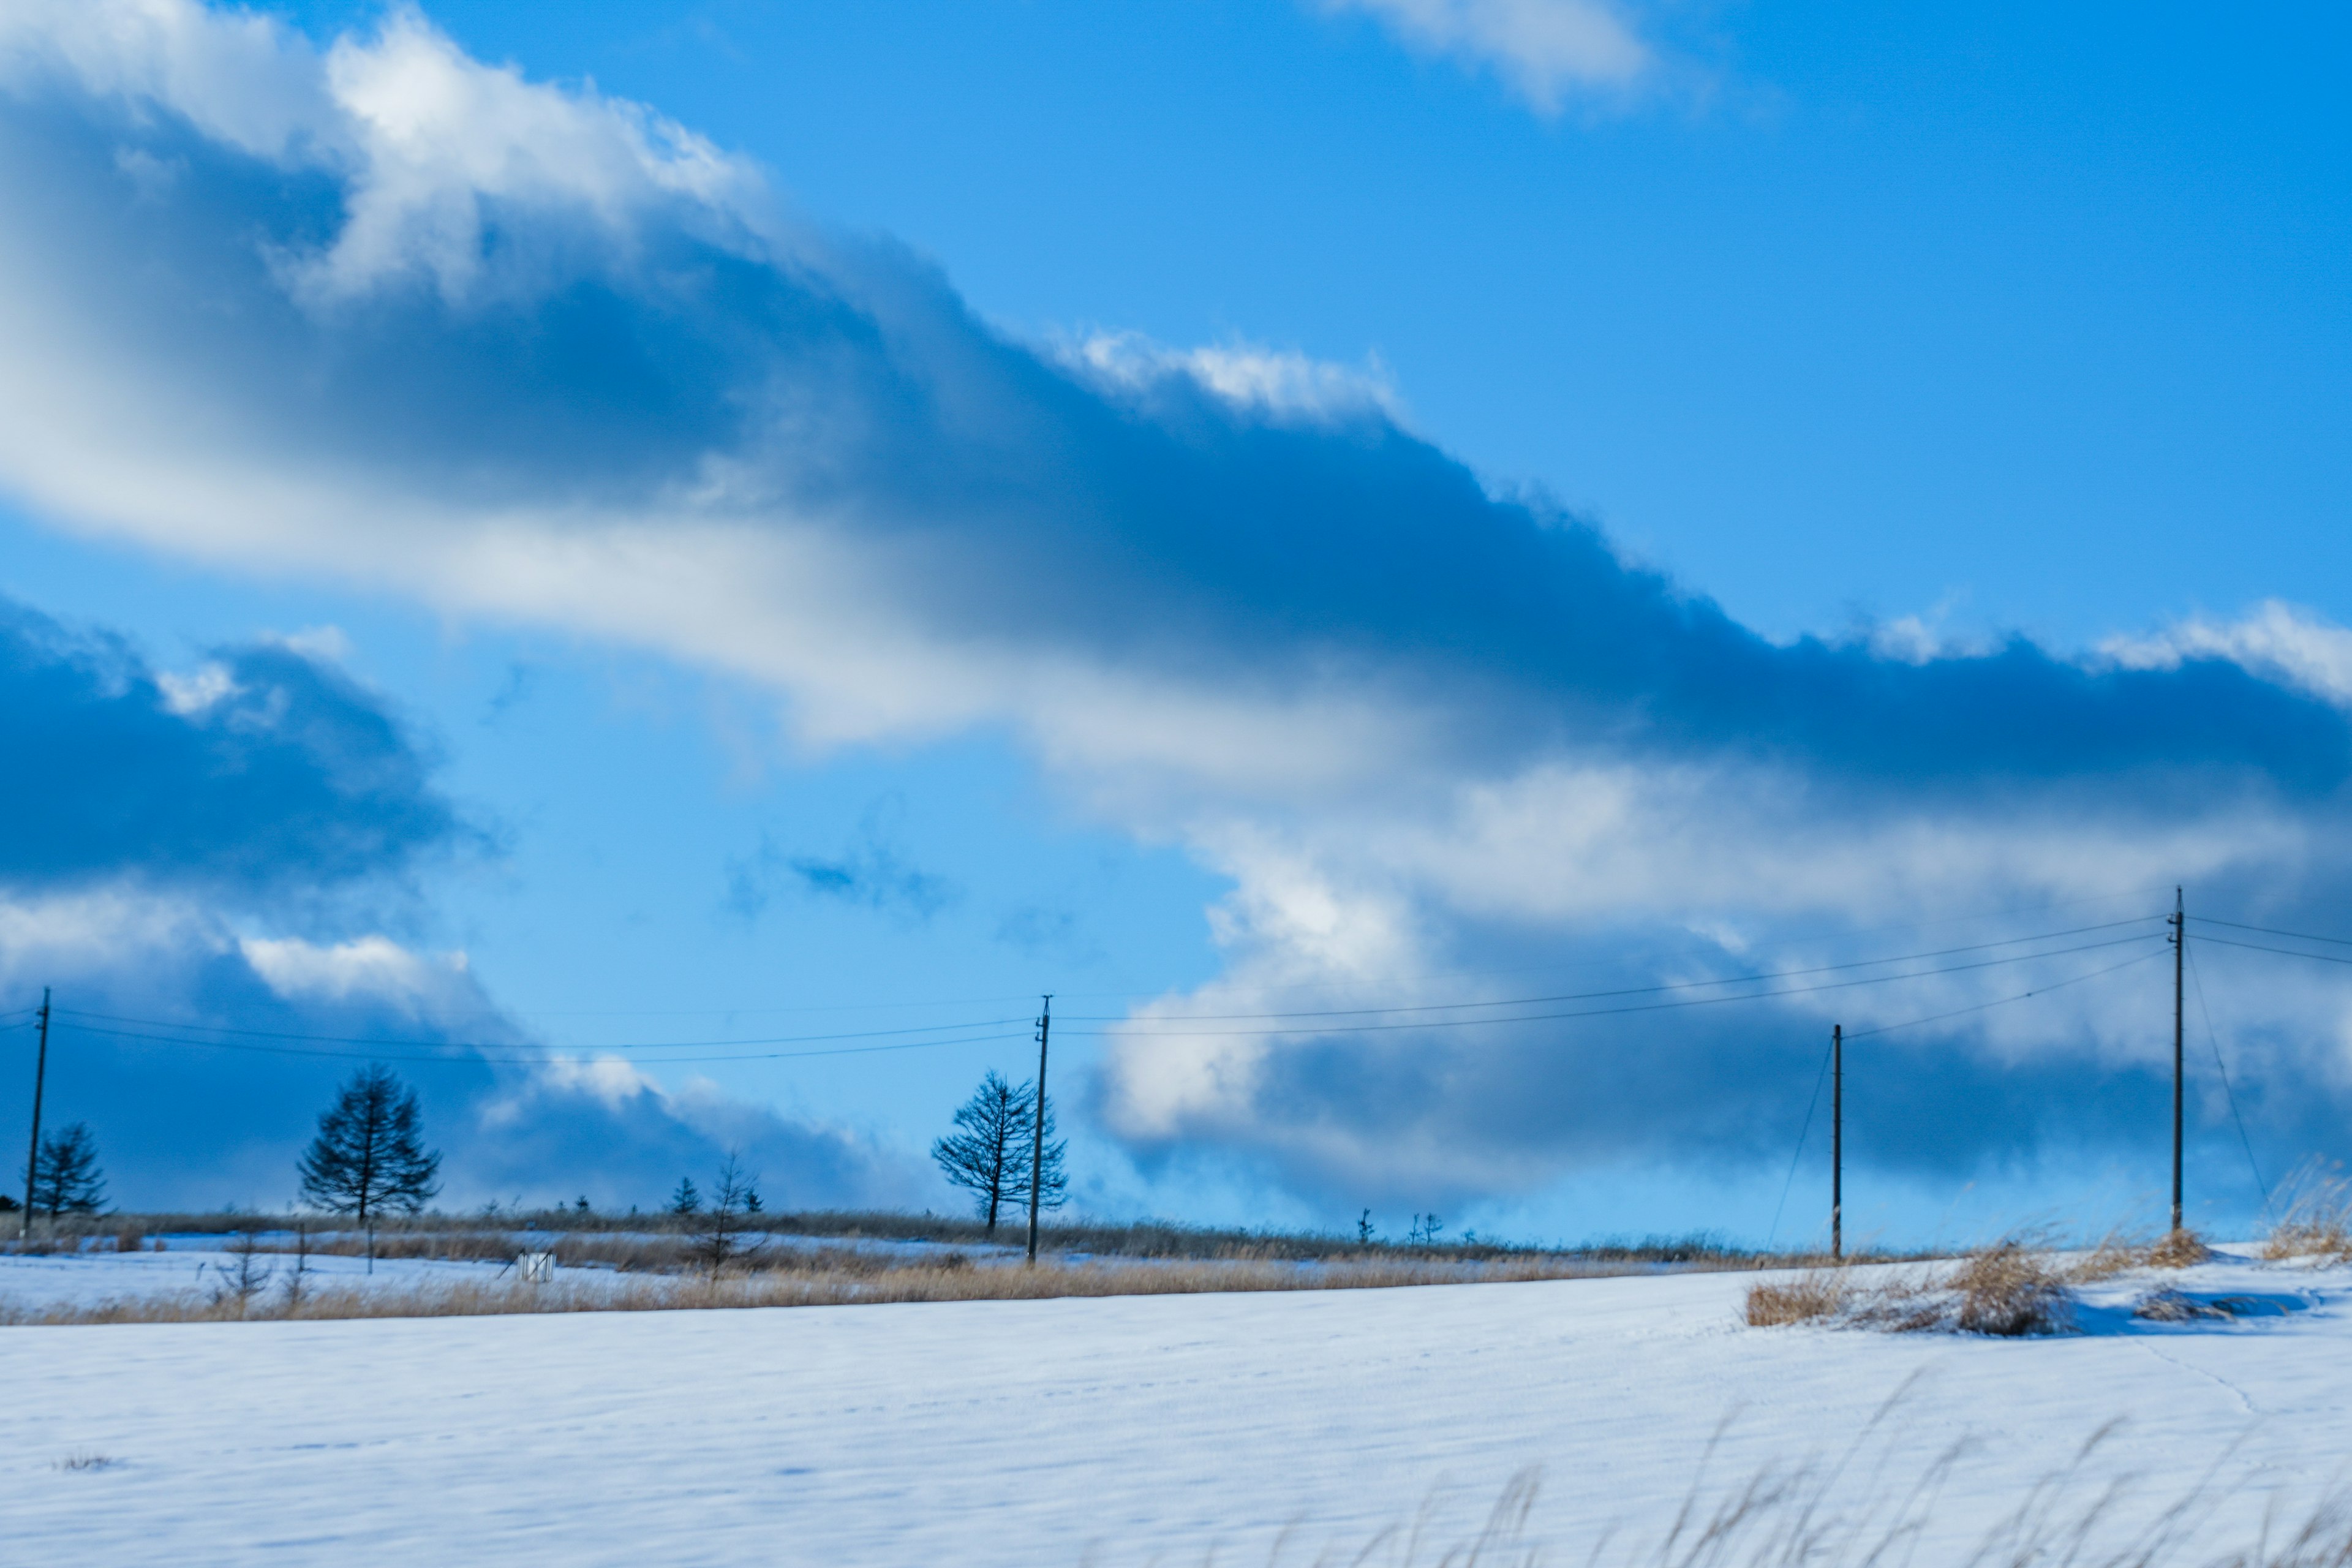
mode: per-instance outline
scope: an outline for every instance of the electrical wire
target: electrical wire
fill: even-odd
[[[1070,1029],[1067,1033],[1081,1037],[1114,1037],[1128,1039],[1230,1037],[1261,1038],[1307,1033],[1325,1035],[1361,1034],[1506,1025],[1623,1015],[1751,1002],[1932,977],[2105,949],[2151,940],[2148,934],[2136,935],[2038,953],[2023,954],[1900,974],[1874,976],[1726,996],[1683,999],[1612,1007],[1495,1017],[1416,1020],[1408,1022],[1335,1026],[1318,1029],[1207,1030],[1183,1028]]]
[[[2268,1211],[2271,1202],[2271,1191],[2259,1168],[2218,1043],[2197,965],[2194,949],[2183,948],[2211,1051],[2230,1110],[2256,1184],[2263,1197],[2263,1211]]]
[[[1185,1022],[1260,1021],[1454,1011],[1477,1007],[1522,1006],[1655,994],[1722,985],[1754,984],[1974,952],[2139,924],[2163,917],[2150,915],[2011,939],[1880,958],[1776,972],[1598,991],[1471,1002],[1280,1012],[1185,1015]],[[1068,1015],[1067,1022],[1118,1023],[1129,1021],[1126,1016]]]
[[[2342,946],[2352,946],[2352,940],[2224,921],[2203,915],[2192,915],[2188,918],[2201,923],[2222,926],[2227,928],[2321,942]]]
[[[2343,965],[2352,965],[2352,959],[2327,954],[2306,952],[2207,935],[2200,938],[2200,945],[2218,945],[2267,952]]]
[[[58,1016],[158,1028],[233,1035],[255,1038],[353,1045],[373,1045],[468,1050],[514,1049],[514,1042],[449,1041],[410,1038],[341,1036],[238,1028],[224,1026],[116,1016],[58,1007]],[[737,1047],[812,1043],[997,1027],[1029,1022],[1024,1018],[1001,1018],[889,1029],[850,1031],[829,1034],[711,1040],[629,1043],[581,1048],[613,1052],[663,1049],[716,1049]]]
[[[1846,1030],[1844,1037],[1849,1041],[1965,1016],[2016,1002],[2118,972],[2160,955],[2164,949],[2158,949],[2122,963],[2008,996],[1938,1014],[1861,1030]]]
[[[1766,1247],[1768,1253],[1777,1235],[1777,1226],[1783,1211],[1810,1133],[1810,1126],[1818,1106],[1822,1086],[1827,1078],[1835,1047],[1834,1038],[1831,1046],[1825,1047],[1822,1060],[1808,1106],[1799,1139],[1793,1151],[1790,1168],[1768,1234]]]
[[[74,1025],[80,1032],[118,1039],[202,1048],[337,1059],[468,1065],[478,1063],[536,1066],[593,1060],[595,1051],[552,1051],[533,1055],[496,1056],[478,1053],[478,1047],[459,1046],[436,1055],[403,1055],[367,1051],[331,1050],[206,1039]],[[867,1054],[997,1043],[1028,1038],[1022,1033],[1003,1033],[940,1040],[907,1041],[872,1046],[665,1058],[661,1064],[775,1060]]]

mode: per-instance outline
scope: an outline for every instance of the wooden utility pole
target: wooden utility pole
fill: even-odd
[[[1834,1025],[1832,1039],[1832,1249],[1833,1259],[1842,1259],[1843,1071],[1843,1025]]]
[[[1033,1154],[1029,1175],[1029,1204],[1026,1265],[1032,1267],[1035,1264],[1038,1242],[1040,1201],[1044,1176],[1043,1160],[1046,1100],[1047,1046],[1050,1029],[1050,994],[1045,994],[1037,1029],[1040,1054],[1033,1130]]]
[[[2183,1144],[2184,1102],[2183,1004],[2182,976],[2185,959],[2185,907],[2180,888],[2176,887],[2176,910],[2169,921],[2173,928],[2172,940],[2176,951],[2173,1058],[2171,1228],[2176,1233],[2183,1229]]]
[[[46,1050],[50,1021],[50,991],[45,986],[43,1003],[39,1010],[36,1085],[31,1122],[31,1148],[28,1155],[27,1184],[20,1239],[30,1239],[40,1142],[40,1126],[46,1068]]]

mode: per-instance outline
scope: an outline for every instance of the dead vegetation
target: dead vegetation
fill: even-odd
[[[1759,1281],[1745,1297],[1745,1319],[1752,1327],[1780,1326],[1807,1322],[1899,1332],[1940,1331],[2016,1337],[2065,1332],[2073,1326],[2075,1285],[2112,1279],[2137,1268],[2187,1266],[2175,1260],[2185,1254],[2175,1236],[2147,1245],[2113,1234],[2085,1251],[2062,1252],[2037,1235],[2013,1236],[1966,1255],[1953,1263],[1919,1268],[1813,1268],[1793,1276]],[[2200,1258],[2209,1256],[2192,1236],[2186,1237]]]
[[[1713,1483],[1701,1464],[1680,1506],[1664,1524],[1643,1532],[1585,1523],[1565,1543],[1544,1539],[1540,1472],[1531,1468],[1512,1478],[1479,1528],[1445,1528],[1435,1493],[1412,1520],[1396,1522],[1362,1543],[1332,1543],[1313,1562],[1443,1568],[1583,1563],[1587,1568],[1875,1568],[1916,1562],[1961,1568],[2352,1568],[2352,1498],[2327,1494],[2291,1512],[2276,1501],[2256,1524],[2215,1522],[2232,1488],[2218,1464],[2200,1480],[2168,1496],[2144,1494],[2143,1483],[2106,1462],[2116,1426],[2094,1434],[2069,1463],[1979,1514],[1963,1514],[1945,1495],[1974,1450],[1964,1442],[1922,1461],[1894,1458],[1890,1429],[1903,1411],[1899,1394],[1843,1454],[1767,1467],[1738,1482]],[[1288,1562],[1286,1530],[1268,1563]]]
[[[1276,1260],[1211,1260],[1175,1263],[1043,1261],[1036,1267],[977,1267],[958,1252],[911,1264],[885,1256],[838,1251],[814,1262],[799,1258],[737,1274],[608,1274],[532,1284],[515,1276],[373,1287],[314,1282],[301,1291],[193,1290],[115,1299],[88,1305],[0,1303],[0,1323],[8,1326],[499,1315],[520,1313],[729,1309],[1283,1290],[1393,1288],[1463,1282],[1461,1270],[1441,1264],[1376,1258],[1305,1266]],[[1485,1266],[1475,1278],[1490,1283],[1626,1273],[1622,1267],[1556,1260],[1507,1260]]]
[[[2171,1230],[2147,1251],[2147,1267],[2175,1269],[2189,1268],[2210,1261],[2213,1256],[2210,1247],[2194,1233],[2186,1229]]]
[[[1694,1271],[1800,1267],[1817,1260],[1811,1252],[1744,1248],[1713,1233],[1607,1238],[1571,1245],[1526,1245],[1484,1240],[1470,1233],[1396,1240],[1361,1235],[1196,1226],[1160,1221],[1112,1224],[1062,1218],[1041,1227],[1041,1249],[1066,1256],[1141,1259],[1322,1262],[1379,1258],[1479,1264],[1535,1258]],[[468,1213],[387,1216],[378,1223],[378,1258],[502,1262],[524,1249],[554,1250],[563,1261],[668,1268],[707,1231],[707,1216],[511,1206]],[[926,1242],[982,1251],[1007,1241],[966,1216],[872,1211],[768,1211],[742,1216],[740,1229],[747,1246],[763,1237],[844,1244]],[[123,1232],[152,1238],[168,1235],[228,1236],[247,1230],[289,1231],[297,1220],[245,1212],[60,1216],[54,1235],[34,1238],[32,1251],[112,1250]],[[364,1237],[320,1233],[316,1250],[363,1256]],[[1873,1254],[1882,1261],[1906,1255]]]
[[[2264,1239],[2262,1256],[2273,1261],[2302,1260],[2324,1263],[2352,1262],[2352,1182],[2330,1167],[2306,1166],[2284,1184],[2274,1201],[2279,1216]]]

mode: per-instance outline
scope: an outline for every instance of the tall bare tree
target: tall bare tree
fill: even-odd
[[[1032,1104],[1029,1084],[1011,1085],[997,1072],[990,1068],[973,1095],[953,1114],[957,1131],[936,1140],[931,1154],[950,1184],[971,1191],[988,1235],[993,1236],[1002,1208],[1026,1195],[1023,1183],[1030,1152]]]
[[[439,1191],[436,1179],[441,1155],[424,1147],[417,1098],[388,1068],[373,1064],[354,1074],[320,1119],[318,1134],[299,1163],[303,1200],[329,1212],[353,1215],[367,1232],[370,1271],[374,1261],[376,1220],[383,1213],[415,1213]]]

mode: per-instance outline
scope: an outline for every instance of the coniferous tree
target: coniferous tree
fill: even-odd
[[[46,1213],[52,1221],[65,1212],[94,1214],[103,1206],[106,1183],[98,1163],[96,1141],[85,1123],[77,1121],[43,1137],[36,1162],[31,1194],[36,1213]]]
[[[417,1099],[389,1068],[373,1063],[353,1075],[319,1121],[319,1132],[299,1163],[302,1198],[320,1210],[353,1215],[368,1230],[370,1270],[373,1261],[374,1221],[385,1212],[415,1214],[439,1190],[436,1180],[441,1155],[424,1147]]]
[[[678,1216],[692,1215],[701,1209],[700,1193],[690,1177],[683,1177],[668,1205],[668,1212]]]
[[[1018,1196],[1025,1203],[1025,1173],[1030,1153],[1032,1100],[1030,1085],[1011,1086],[996,1070],[990,1069],[972,1096],[955,1112],[953,1121],[961,1131],[938,1139],[932,1148],[933,1158],[951,1184],[971,1191],[988,1235],[993,1236],[1002,1208]]]
[[[748,1217],[759,1212],[754,1178],[742,1173],[737,1154],[730,1151],[722,1160],[707,1205],[696,1215],[690,1231],[694,1238],[690,1250],[715,1280],[732,1261],[756,1249],[757,1240],[747,1246],[744,1236]]]

